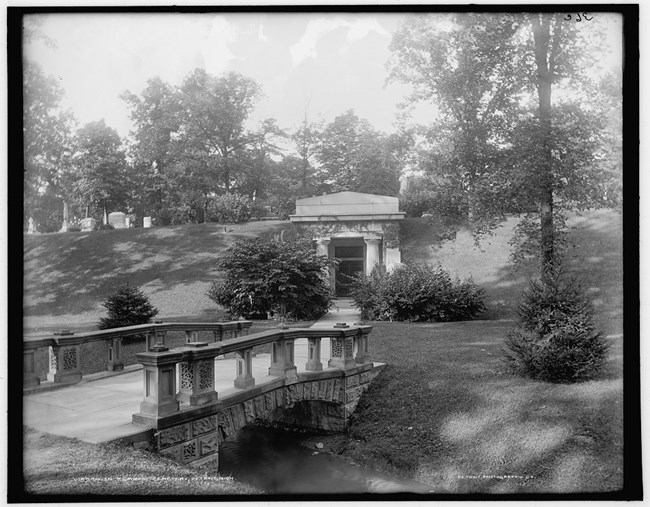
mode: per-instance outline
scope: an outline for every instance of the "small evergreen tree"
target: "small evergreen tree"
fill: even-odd
[[[100,319],[99,329],[106,329],[136,325],[149,323],[153,317],[157,315],[159,311],[151,305],[148,298],[139,288],[130,286],[127,284],[120,288],[102,304],[108,311],[108,316]]]
[[[529,289],[523,293],[523,300],[518,308],[520,323],[518,327],[507,335],[505,342],[505,357],[514,370],[520,374],[536,379],[553,382],[575,382],[591,378],[600,370],[606,361],[608,346],[601,333],[595,331],[591,304],[586,298],[583,289],[575,278],[565,280],[558,268],[545,273],[540,280],[531,280]]]

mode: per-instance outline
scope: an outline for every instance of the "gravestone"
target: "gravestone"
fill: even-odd
[[[143,218],[143,228],[150,228],[152,225],[152,217],[148,216],[147,216]]]
[[[113,226],[114,229],[121,229],[126,228],[126,215],[122,212],[113,212],[108,215],[108,223]]]
[[[34,234],[36,233],[36,229],[34,221],[32,217],[30,217],[28,221],[28,234]]]
[[[125,217],[125,226],[126,228],[130,228],[131,226],[131,220],[129,216]]]
[[[89,217],[81,220],[80,221],[80,228],[82,232],[87,232],[95,230],[96,224],[96,220],[93,218]]]

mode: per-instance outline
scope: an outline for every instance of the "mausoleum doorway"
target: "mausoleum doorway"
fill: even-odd
[[[350,284],[356,275],[365,272],[365,245],[362,237],[345,239],[332,239],[332,245],[334,252],[334,258],[338,259],[338,264],[335,270],[335,295],[338,297],[349,297]]]

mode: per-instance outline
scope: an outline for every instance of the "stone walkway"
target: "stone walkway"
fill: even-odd
[[[131,415],[138,412],[142,399],[143,379],[140,365],[132,365],[119,374],[107,376],[103,373],[96,381],[89,375],[81,383],[54,390],[23,396],[23,424],[41,431],[94,443],[104,442],[136,435],[143,433],[143,427],[131,423]],[[353,308],[348,300],[338,300],[328,314],[311,326],[325,329],[344,322],[350,325],[360,321],[360,313]],[[215,361],[215,389],[223,395],[239,391],[232,386],[236,374],[235,359],[220,358]],[[257,386],[273,380],[276,376],[269,376],[270,354],[258,354],[253,359],[253,374]],[[300,339],[295,342],[295,363],[299,373],[304,372],[307,359],[307,339]],[[329,338],[321,341],[321,360],[325,368],[330,357],[330,347]],[[250,331],[255,332],[254,326]]]

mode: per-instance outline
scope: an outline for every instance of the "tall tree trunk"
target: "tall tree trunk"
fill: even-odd
[[[537,85],[539,105],[539,116],[541,131],[541,141],[543,160],[540,170],[540,210],[541,232],[541,272],[543,276],[547,274],[552,270],[554,262],[554,233],[553,210],[553,161],[551,147],[551,96],[554,70],[553,66],[554,56],[550,47],[550,31],[552,15],[531,14],[531,21],[533,30],[535,47],[535,58],[537,70]],[[555,31],[561,29],[556,18]],[[556,37],[560,34],[556,33]]]

